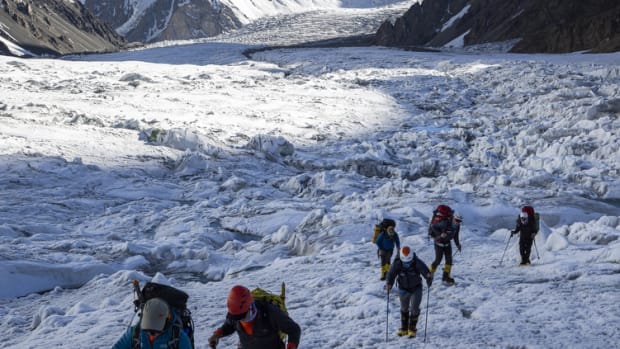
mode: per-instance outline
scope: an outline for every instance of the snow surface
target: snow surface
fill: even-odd
[[[302,326],[301,348],[407,348],[424,344],[428,348],[609,348],[618,346],[620,264],[620,54],[515,55],[511,54],[422,53],[376,47],[267,50],[248,58],[241,53],[247,49],[311,36],[285,26],[267,27],[281,20],[263,20],[254,35],[247,30],[213,39],[115,54],[72,57],[61,60],[0,57],[0,301],[0,321],[5,333],[1,348],[111,347],[131,322],[133,311],[131,280],[166,282],[187,291],[196,325],[196,348],[207,348],[207,338],[224,319],[227,292],[235,283],[277,291],[282,281],[287,282],[289,314]],[[413,246],[421,260],[430,263],[435,252],[426,237],[426,224],[433,206],[447,202],[465,217],[460,239],[464,249],[454,257],[455,288],[435,283],[425,294],[417,339],[396,338],[399,317],[397,297],[389,298],[389,315],[371,235],[372,225],[384,217],[395,218],[402,241]],[[521,205],[533,204],[543,219],[529,267],[518,267],[517,239],[507,239]],[[366,7],[325,18],[320,10],[287,17],[286,23],[311,22],[326,29],[312,37],[318,41],[349,28],[356,34],[354,17],[374,11]],[[231,335],[220,343],[221,348],[234,347],[238,339]],[[384,342],[388,318],[389,342]]]

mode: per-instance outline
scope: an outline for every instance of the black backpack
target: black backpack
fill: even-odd
[[[177,349],[179,344],[179,337],[180,331],[184,331],[188,336],[190,340],[192,348],[194,348],[194,324],[191,316],[191,312],[187,307],[188,294],[176,288],[169,286],[148,281],[140,291],[138,280],[133,280],[134,287],[137,297],[134,301],[135,311],[141,310],[139,316],[141,321],[142,311],[145,304],[149,299],[156,298],[160,298],[167,302],[171,310],[175,315],[175,321],[172,325],[173,333],[172,339],[168,345],[168,349]],[[140,336],[140,320],[134,328],[132,339],[132,349],[141,349]]]

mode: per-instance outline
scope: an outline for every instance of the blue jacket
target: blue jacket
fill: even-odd
[[[394,247],[400,248],[400,242],[398,234],[394,230],[394,232],[391,238],[386,230],[382,230],[376,240],[376,244],[380,250],[393,251]]]
[[[141,330],[140,333],[141,349],[168,349],[168,343],[171,339],[173,334],[172,326],[168,326],[167,330],[155,339],[153,345],[151,345],[146,332]],[[133,349],[133,334],[135,326],[131,326],[114,345],[111,349]],[[179,333],[179,338],[178,349],[192,349],[190,340],[187,334],[181,330]]]

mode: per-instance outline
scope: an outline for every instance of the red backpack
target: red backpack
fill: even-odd
[[[540,229],[540,217],[538,213],[535,213],[534,208],[531,206],[523,206],[521,210],[522,212],[526,212],[529,220],[533,220],[536,234]]]
[[[449,219],[453,216],[453,211],[449,206],[441,204],[443,205],[436,206],[438,207],[433,211],[433,215],[431,220],[431,224],[445,219]]]
[[[433,224],[443,220],[450,219],[451,219],[454,211],[449,207],[449,206],[441,204],[443,205],[438,205],[434,211],[433,209],[433,214],[429,222],[429,223],[428,233],[430,237],[432,231],[431,227]]]

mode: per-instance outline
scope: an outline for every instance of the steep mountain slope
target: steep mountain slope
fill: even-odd
[[[377,32],[376,44],[388,46],[465,46],[514,40],[511,51],[525,53],[542,52],[557,53],[590,50],[594,52],[612,52],[620,50],[620,3],[614,0],[594,0],[586,2],[575,0],[555,0],[542,2],[534,0],[505,0],[500,7],[495,1],[485,0],[427,0],[420,4],[415,4],[401,17],[393,22],[385,21]]]
[[[1,0],[0,5],[0,54],[25,55],[32,56],[42,54],[49,54],[53,55],[74,53],[115,51],[125,45],[124,39],[113,30],[93,16],[78,1],[46,0],[27,0],[13,1]]]

